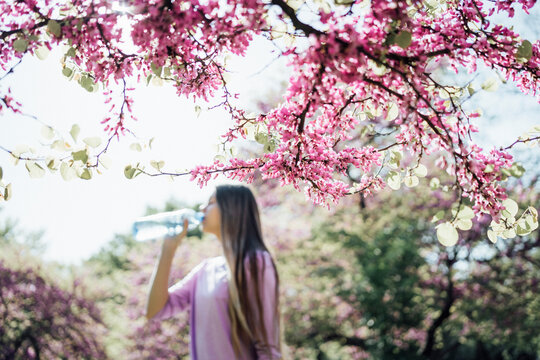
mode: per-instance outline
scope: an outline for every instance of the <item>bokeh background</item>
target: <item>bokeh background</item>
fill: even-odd
[[[328,209],[313,205],[302,193],[276,179],[263,180],[259,173],[251,185],[260,207],[264,237],[276,259],[280,277],[280,296],[287,354],[294,359],[540,359],[540,239],[537,231],[525,237],[489,242],[485,233],[491,220],[488,216],[476,219],[472,230],[460,233],[458,245],[448,248],[438,244],[432,217],[441,210],[449,213],[456,194],[430,189],[429,182],[435,176],[444,184],[453,182],[425,158],[430,173],[417,187],[388,190],[367,198],[355,194]],[[225,110],[204,110],[209,104],[178,98],[172,88],[155,83],[136,85],[134,110],[139,120],[127,125],[135,133],[113,142],[108,153],[113,165],[94,179],[64,181],[58,173],[33,180],[23,165],[15,165],[7,152],[0,151],[4,182],[13,183],[13,198],[0,206],[0,358],[188,359],[188,316],[184,313],[162,322],[146,321],[143,315],[150,277],[160,249],[159,242],[134,242],[130,225],[138,216],[187,207],[196,208],[206,201],[218,183],[236,183],[221,176],[202,188],[184,176],[178,178],[141,176],[128,181],[122,171],[127,164],[162,159],[169,170],[184,169],[212,162],[221,136],[232,124]],[[27,58],[5,82],[22,101],[27,116],[3,115],[0,145],[10,150],[21,144],[43,149],[42,127],[49,124],[68,137],[72,124],[80,124],[82,137],[104,136],[99,120],[108,111],[99,92],[90,94],[61,75],[61,48],[44,59]],[[503,83],[496,74],[481,66],[472,83],[478,91],[466,106],[483,110],[475,140],[486,149],[508,145],[538,122],[539,107],[533,98],[519,93],[511,83]],[[241,103],[252,112],[264,111],[280,102],[290,74],[285,61],[266,39],[256,38],[244,59],[231,57],[230,87],[240,94]],[[527,171],[523,177],[508,179],[509,196],[519,203],[521,212],[528,206],[539,208],[537,149],[520,145],[511,150]],[[204,258],[222,253],[216,237],[194,230],[177,251],[170,279],[171,286]],[[517,31],[530,40],[538,38],[538,25],[525,21],[540,16],[537,5],[528,17],[518,11],[513,23]],[[237,157],[260,155],[263,146],[253,141],[235,141]],[[464,83],[472,75],[452,73],[441,67],[436,75],[450,83]],[[494,77],[497,91],[481,91],[481,84]],[[145,144],[154,137],[152,149],[133,150],[133,143]],[[353,168],[348,179],[351,183],[357,175]]]

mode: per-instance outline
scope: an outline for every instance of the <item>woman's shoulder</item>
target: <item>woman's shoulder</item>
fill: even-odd
[[[225,264],[226,262],[226,260],[224,256],[222,255],[220,256],[218,256],[207,258],[203,261],[206,267],[212,267],[221,266]]]

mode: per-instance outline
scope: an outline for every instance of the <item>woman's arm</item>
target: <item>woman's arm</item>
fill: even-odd
[[[159,259],[159,261],[154,270],[151,281],[151,287],[147,303],[145,315],[147,319],[150,319],[163,308],[168,299],[168,282],[173,256],[174,258],[174,251],[164,251],[162,250]]]
[[[188,220],[184,220],[184,230],[178,235],[174,237],[166,237],[163,242],[158,262],[154,270],[151,280],[151,286],[147,302],[145,317],[150,320],[155,315],[162,309],[167,302],[169,297],[168,288],[168,280],[172,262],[176,250],[187,233]]]

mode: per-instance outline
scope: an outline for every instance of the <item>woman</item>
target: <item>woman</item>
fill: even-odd
[[[184,225],[184,231],[176,237],[166,237],[163,242],[160,256],[152,277],[146,312],[147,319],[163,319],[185,309],[190,309],[190,351],[192,360],[245,359],[282,359],[281,350],[279,308],[279,279],[274,262],[263,241],[257,204],[250,189],[242,185],[218,185],[206,205],[201,210],[205,214],[202,224],[202,231],[215,234],[221,243],[224,256],[206,259],[198,265],[180,281],[167,289],[169,274],[174,253],[187,233],[187,219]]]

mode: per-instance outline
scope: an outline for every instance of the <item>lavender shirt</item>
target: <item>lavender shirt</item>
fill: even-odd
[[[168,289],[169,297],[163,308],[152,319],[165,319],[184,309],[190,308],[190,351],[192,360],[220,359],[229,360],[236,358],[232,345],[231,330],[227,304],[229,298],[226,259],[222,256],[205,259],[181,280]],[[270,254],[265,251],[258,251],[257,256],[259,272],[264,270],[263,279],[259,282],[264,315],[264,320],[269,338],[268,341],[271,346],[271,355],[264,351],[260,343],[242,345],[239,359],[280,359],[281,355],[278,346],[279,329],[276,324],[277,315],[274,310],[275,277],[273,271]],[[254,292],[250,291],[248,295],[252,304],[256,303]]]

